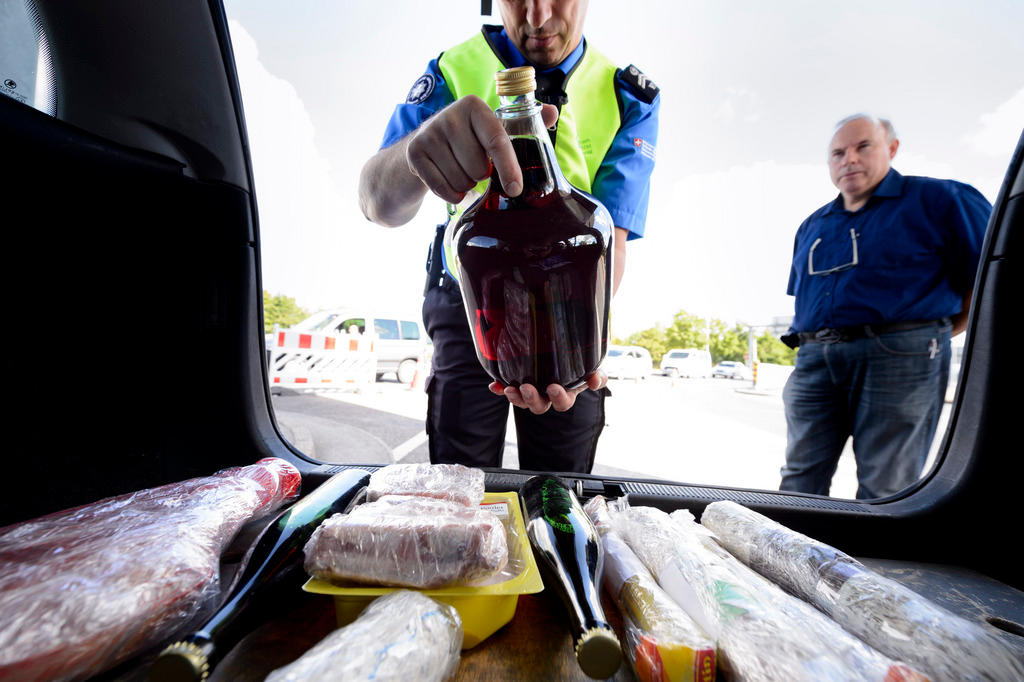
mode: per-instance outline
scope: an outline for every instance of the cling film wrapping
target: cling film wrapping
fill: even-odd
[[[0,680],[64,680],[89,678],[194,627],[208,615],[220,594],[220,556],[240,528],[253,519],[270,514],[296,495],[302,478],[296,468],[285,460],[270,457],[254,464],[104,500],[0,529]]]
[[[304,682],[308,680],[343,680],[351,682],[377,680],[411,680],[430,682],[452,679],[458,668],[463,637],[462,623],[454,606],[440,603],[418,592],[399,590],[379,597],[369,604],[354,622],[332,632],[293,663],[274,671],[266,678],[267,682]]]
[[[484,498],[485,492],[484,471],[458,464],[398,463],[382,467],[371,474],[367,490],[366,500],[371,502],[385,495],[415,495],[451,501],[467,506],[479,505]]]
[[[632,507],[622,498],[608,505],[612,525],[670,596],[686,610],[689,615],[716,639],[719,668],[732,680],[829,680],[887,682],[921,682],[929,678],[903,662],[891,659],[857,639],[816,609],[785,592],[740,562],[717,544],[711,532],[694,522],[688,511],[676,511],[671,516],[652,507]]]
[[[585,508],[602,538],[605,554],[603,581],[606,589],[613,597],[622,615],[626,653],[639,679],[643,682],[711,682],[716,678],[715,642],[662,588],[617,532],[612,529],[603,497],[597,496],[588,501]]]
[[[317,527],[304,547],[304,567],[309,575],[332,583],[398,586],[418,588],[437,588],[455,585],[482,584],[500,579],[508,563],[508,539],[505,526],[493,512],[449,500],[410,495],[384,495],[371,502],[358,505],[348,512],[333,515]]]
[[[701,524],[713,532],[719,543],[746,564],[793,594],[813,604],[857,637],[890,656],[906,661],[936,680],[1024,680],[1024,665],[993,635],[980,626],[952,613],[894,580],[884,577],[841,551],[788,528],[750,509],[729,501],[711,503],[702,515]]]

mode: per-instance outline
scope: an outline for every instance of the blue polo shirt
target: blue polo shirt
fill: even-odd
[[[891,168],[864,206],[854,213],[844,209],[842,195],[812,214],[797,231],[787,293],[795,296],[795,317],[790,331],[802,332],[864,324],[937,319],[959,314],[965,294],[972,289],[991,206],[981,193],[969,185],[955,181],[903,175]]]
[[[639,100],[617,76],[617,91],[620,103],[621,125],[596,174],[591,191],[608,209],[616,226],[629,231],[630,240],[644,235],[650,187],[650,178],[654,168],[660,104],[660,94],[650,103]],[[397,105],[387,126],[381,148],[391,146],[455,99],[438,67],[438,58],[429,62],[426,72],[417,79],[404,103]],[[511,41],[503,28],[487,26],[488,39],[507,68],[530,64]],[[561,64],[538,74],[557,70],[567,75],[583,56],[585,39]]]

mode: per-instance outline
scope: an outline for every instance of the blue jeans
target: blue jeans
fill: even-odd
[[[794,370],[783,391],[788,434],[786,458],[780,490],[828,495],[833,475],[848,437],[852,436],[858,479],[857,500],[889,496],[918,480],[923,470],[941,412],[949,375],[951,326],[938,322],[921,328],[832,343],[812,342],[800,345]]]

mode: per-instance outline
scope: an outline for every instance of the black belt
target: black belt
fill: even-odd
[[[426,266],[427,273],[426,280],[423,292],[424,296],[433,288],[440,285],[442,276],[447,274],[443,272],[442,254],[445,229],[448,223],[447,222],[437,225],[435,233],[435,237],[428,251],[428,256]]]
[[[443,262],[444,236],[448,221],[437,226],[434,239],[429,250],[426,267],[427,271],[427,276],[424,288],[424,297],[432,288],[439,287],[450,292],[461,293],[458,282],[444,269]]]
[[[858,325],[836,328],[825,328],[812,332],[802,332],[798,334],[800,344],[811,343],[815,342],[828,344],[878,336],[882,334],[917,329],[935,324],[946,325],[951,323],[950,318],[942,318],[937,320],[923,321],[905,321],[901,322]]]
[[[457,293],[461,293],[460,285],[448,272],[444,272],[441,277],[438,286],[445,290]]]
[[[461,293],[460,285],[451,275],[446,272],[442,272],[436,279],[432,277],[428,278],[424,291],[424,295],[434,288],[440,288],[447,291],[459,294]]]

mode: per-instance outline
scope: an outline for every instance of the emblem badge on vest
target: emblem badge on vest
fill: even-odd
[[[410,104],[418,104],[426,100],[434,91],[436,81],[432,74],[424,74],[416,81],[408,93],[406,102]]]

